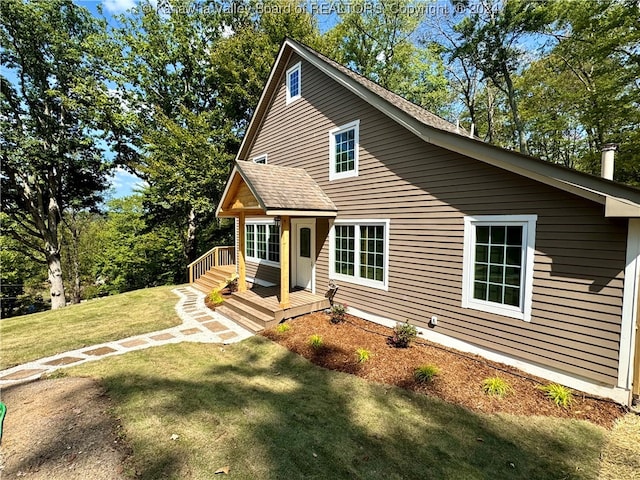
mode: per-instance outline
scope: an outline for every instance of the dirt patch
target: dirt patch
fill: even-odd
[[[93,380],[82,378],[63,378],[39,381],[7,387],[2,390],[2,400],[7,406],[7,415],[4,423],[0,464],[0,477],[5,478],[16,478],[52,480],[124,480],[123,463],[128,454],[128,449],[118,434],[120,427],[110,414],[111,404],[100,385]]]
[[[350,373],[375,382],[394,385],[428,395],[432,395],[476,411],[487,413],[506,413],[518,415],[537,415],[581,419],[609,428],[626,412],[621,405],[574,391],[574,402],[569,409],[557,407],[536,387],[550,382],[529,375],[515,368],[486,360],[481,357],[438,346],[419,338],[408,348],[393,348],[388,342],[393,330],[350,315],[342,323],[333,324],[326,313],[316,313],[289,320],[290,330],[282,334],[274,329],[266,330],[263,335],[325,368]],[[486,395],[481,387],[484,378],[498,376],[507,381],[511,387],[511,392],[504,398]],[[414,369],[425,364],[433,364],[440,368],[440,373],[431,383],[419,384],[414,379]],[[309,345],[309,337],[316,334],[323,338],[323,348],[315,349]],[[369,360],[359,363],[356,353],[360,347],[370,352]]]

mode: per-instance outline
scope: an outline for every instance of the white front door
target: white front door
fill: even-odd
[[[310,291],[314,291],[313,278],[313,269],[315,257],[315,219],[292,219],[293,241],[292,264],[292,287],[300,287]]]

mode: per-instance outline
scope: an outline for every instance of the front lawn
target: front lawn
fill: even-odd
[[[430,397],[383,384],[372,383],[345,373],[323,369],[263,337],[253,337],[239,344],[228,346],[183,343],[148,349],[81,365],[67,370],[68,374],[98,377],[115,403],[114,414],[120,419],[133,452],[126,472],[141,479],[212,479],[217,468],[229,467],[229,478],[246,479],[499,479],[596,479],[598,474],[599,456],[607,439],[605,429],[583,421],[552,418],[480,414]]]
[[[23,363],[70,350],[175,326],[182,323],[175,311],[175,306],[179,298],[171,292],[174,286],[155,287],[93,300],[61,309],[5,319],[0,321],[0,336],[2,343],[2,355],[0,359],[0,369],[5,369]]]

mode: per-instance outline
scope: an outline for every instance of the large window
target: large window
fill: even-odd
[[[330,180],[358,176],[359,146],[359,120],[352,122],[330,131],[330,169],[329,176]]]
[[[531,313],[536,217],[535,215],[507,215],[495,216],[465,217],[465,237],[463,274],[464,278],[463,291],[463,307],[476,309],[529,321]]]
[[[299,62],[286,71],[286,103],[288,104],[300,98],[301,98],[301,63]]]
[[[387,290],[388,282],[388,240],[389,220],[374,220],[352,221],[337,220],[331,232],[330,241],[330,247],[331,276],[336,279]]]
[[[249,220],[245,225],[245,252],[247,260],[268,264],[279,265],[279,229],[272,223],[267,223],[267,221],[253,221]]]

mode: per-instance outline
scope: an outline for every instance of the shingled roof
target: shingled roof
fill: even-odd
[[[247,161],[237,161],[236,166],[227,185],[232,185],[235,174],[240,176],[266,215],[329,216],[335,216],[338,209],[321,188],[304,169],[256,163]],[[220,202],[218,214],[225,203],[230,192],[227,187]]]
[[[425,125],[452,133],[469,136],[469,132],[460,126],[457,126],[446,120],[415,104],[385,88],[316,51],[309,47],[306,47],[309,53],[314,55],[337,70],[348,76],[364,87],[377,95],[410,115]]]

